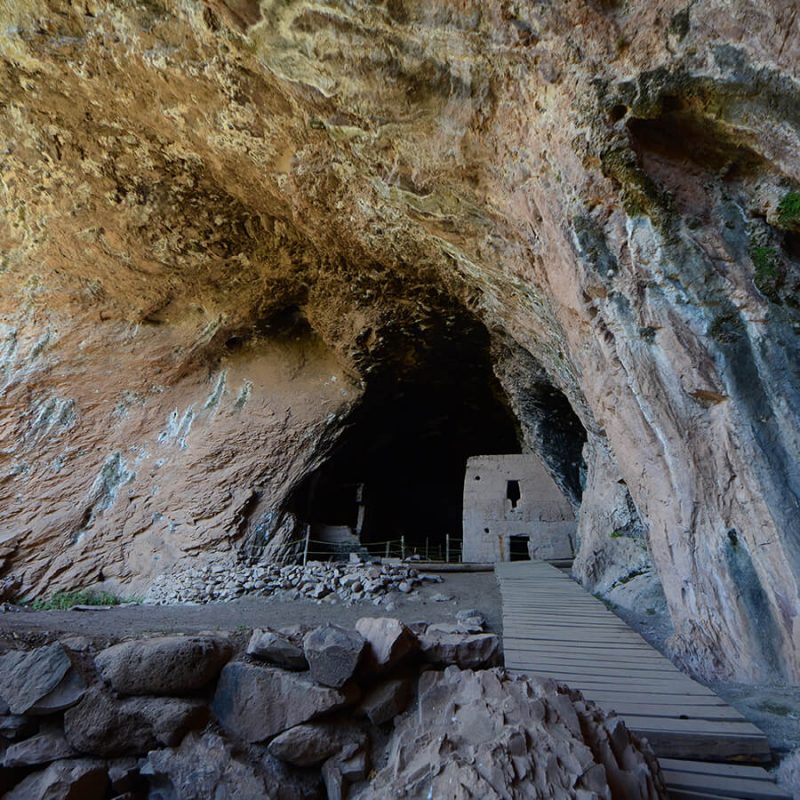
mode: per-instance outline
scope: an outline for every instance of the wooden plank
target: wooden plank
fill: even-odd
[[[733,778],[737,777],[746,778],[750,780],[759,780],[774,783],[774,777],[760,767],[736,764],[663,758],[658,760],[662,768],[666,770],[685,772],[693,772],[712,775],[719,775]]]
[[[696,733],[702,733],[714,736],[737,736],[741,735],[746,738],[754,737],[760,740],[763,736],[762,732],[751,723],[745,720],[710,721],[696,718],[685,719],[677,717],[671,718],[633,714],[625,716],[626,723],[638,730],[649,730],[661,732],[672,731],[686,731]]]
[[[621,646],[611,649],[597,644],[587,645],[576,642],[553,642],[549,640],[527,639],[517,638],[513,648],[506,648],[534,654],[538,652],[550,652],[562,654],[575,653],[593,653],[600,656],[608,656],[614,653],[618,652],[630,658],[637,657],[660,663],[664,658],[652,651],[648,652],[645,648]]]
[[[619,701],[605,704],[606,710],[613,711],[627,720],[631,717],[638,716],[677,718],[695,719],[715,722],[726,721],[748,721],[743,716],[730,707],[722,706],[704,706],[678,705],[675,701],[664,704],[630,703]]]
[[[681,758],[687,759],[701,757],[708,760],[744,760],[762,763],[768,763],[771,759],[771,754],[765,737],[751,737],[739,735],[727,736],[702,732],[680,731],[663,731],[641,728],[632,722],[628,726],[637,734],[647,739],[658,757]]]
[[[638,640],[622,634],[604,633],[599,632],[595,633],[590,630],[585,630],[581,635],[580,644],[609,644],[633,646],[646,650],[653,650],[644,640]],[[525,636],[525,640],[532,641],[543,640],[547,641],[576,643],[575,634],[566,630],[548,632],[533,630],[530,634]],[[508,637],[513,639],[518,637]]]
[[[622,692],[627,688],[633,690],[650,690],[654,694],[694,694],[700,696],[708,696],[704,693],[693,692],[691,688],[677,682],[661,682],[656,684],[652,681],[645,678],[615,678],[607,676],[600,676],[593,678],[578,674],[574,674],[562,671],[546,671],[541,669],[521,668],[512,662],[508,665],[511,670],[553,679],[583,691],[588,694],[592,689],[614,688]]]
[[[623,664],[627,661],[634,664],[680,672],[674,664],[660,655],[639,647],[629,647],[625,645],[611,646],[607,643],[599,642],[572,642],[559,639],[535,639],[525,638],[515,633],[511,633],[505,636],[506,645],[505,649],[531,653],[531,657],[548,657],[554,659],[572,658],[583,661],[604,661]]]
[[[775,785],[765,781],[751,780],[744,778],[730,778],[718,775],[705,775],[696,773],[664,771],[665,781],[671,790],[680,789],[698,792],[705,792],[712,796],[736,796],[750,800],[785,800],[788,796]]]
[[[665,665],[652,661],[643,663],[634,659],[629,659],[614,661],[607,661],[599,659],[594,659],[590,656],[550,654],[544,653],[538,653],[535,657],[535,666],[554,667],[574,667],[589,666],[601,670],[609,670],[631,668],[636,669],[640,672],[652,672],[657,674],[661,672],[672,672]]]
[[[666,669],[644,671],[634,666],[600,666],[586,662],[575,664],[566,663],[562,661],[549,664],[543,661],[538,661],[532,667],[541,672],[556,673],[563,671],[575,675],[581,675],[589,678],[616,677],[623,679],[630,677],[645,679],[656,682],[668,680],[680,680],[681,685],[685,685],[685,678],[678,671]]]
[[[604,705],[627,701],[636,702],[659,702],[665,695],[654,695],[650,692],[624,691],[593,690],[583,692],[588,698],[593,700],[600,705]],[[673,702],[687,705],[700,707],[714,705],[713,698],[706,695],[692,695],[672,694]]]

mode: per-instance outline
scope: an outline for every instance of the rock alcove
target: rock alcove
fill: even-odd
[[[302,523],[311,523],[315,531],[325,525],[344,525],[361,531],[361,541],[378,554],[378,544],[389,543],[393,555],[398,555],[401,537],[409,553],[429,551],[443,557],[446,534],[452,538],[454,558],[461,535],[463,485],[466,460],[471,455],[520,452],[520,429],[491,367],[488,334],[474,323],[431,343],[430,351],[405,353],[407,368],[384,367],[376,376],[369,376],[363,398],[345,422],[334,448],[323,464],[303,481],[287,504]]]
[[[0,360],[0,574],[28,598],[82,585],[135,593],[174,566],[233,552],[277,559],[291,537],[287,511],[299,512],[308,478],[320,471],[322,507],[329,473],[371,471],[388,477],[409,441],[428,433],[492,452],[472,435],[537,452],[579,513],[576,576],[592,591],[635,605],[643,588],[661,586],[673,627],[672,651],[695,671],[749,681],[800,678],[800,611],[798,293],[800,206],[799,44],[792,4],[743,2],[651,3],[359,2],[162,2],[73,5],[45,1],[5,7],[0,106],[6,215],[2,228]],[[401,424],[381,441],[392,406]],[[369,438],[375,461],[351,453]],[[456,506],[431,499],[424,517]],[[470,432],[470,417],[481,415],[485,432]],[[449,349],[465,333],[481,342]],[[455,393],[464,413],[451,414]]]

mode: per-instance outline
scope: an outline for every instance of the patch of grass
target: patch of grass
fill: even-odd
[[[624,536],[624,532],[619,530],[613,530],[609,535],[610,538],[614,539],[621,538]]]
[[[108,592],[85,590],[78,590],[71,592],[58,592],[48,597],[35,600],[31,606],[34,610],[66,610],[76,605],[115,606],[120,604],[120,598]]]
[[[750,250],[750,256],[755,269],[754,282],[760,292],[770,299],[775,299],[781,280],[781,266],[780,257],[776,248],[769,246],[753,246]]]
[[[781,227],[793,227],[800,223],[800,192],[796,191],[790,191],[783,197],[778,206],[778,214],[777,221]]]

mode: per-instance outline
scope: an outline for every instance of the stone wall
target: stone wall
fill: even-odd
[[[498,665],[501,655],[498,636],[483,632],[483,621],[477,611],[465,610],[453,624],[406,625],[392,618],[361,618],[353,630],[331,625],[310,629],[297,626],[279,631],[255,630],[251,634],[176,636],[129,640],[96,649],[89,639],[74,638],[25,651],[11,650],[0,655],[0,791],[7,800],[145,800],[198,800],[241,797],[250,800],[341,800],[345,798],[452,797],[453,776],[474,796],[484,798],[565,796],[648,800],[665,796],[657,763],[648,746],[634,739],[619,719],[607,716],[574,692],[548,681],[509,677]],[[486,758],[494,766],[488,771],[476,766]]]
[[[530,557],[545,559],[571,559],[574,555],[577,524],[570,504],[555,484],[538,457],[534,455],[474,456],[467,461],[464,487],[463,526],[463,561],[490,563],[510,560],[511,536],[528,536],[526,547]]]

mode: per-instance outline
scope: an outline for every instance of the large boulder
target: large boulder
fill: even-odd
[[[238,798],[245,800],[322,800],[319,770],[295,769],[273,757],[265,749],[254,746],[249,748],[249,760],[216,733],[207,732],[202,735],[195,733],[189,734],[177,748],[156,750],[149,753],[140,772],[148,781],[148,800],[200,800]]]
[[[3,800],[105,800],[108,783],[108,778],[106,768],[103,762],[95,759],[68,759],[54,762],[44,770],[29,775],[3,796]]]
[[[381,618],[366,617],[358,620],[355,627],[359,634],[367,641],[369,648],[369,665],[374,671],[381,672],[390,670],[406,658],[419,650],[419,641],[413,632],[403,623],[399,619],[385,617]]]
[[[77,755],[66,739],[62,731],[54,729],[10,745],[2,756],[2,768],[26,767],[42,765],[56,760],[69,758]]]
[[[80,676],[76,673],[65,648],[58,642],[28,651],[10,651],[0,657],[0,695],[14,714],[50,714],[67,708],[79,700],[85,688]]]
[[[375,687],[364,697],[359,706],[358,711],[369,719],[372,724],[379,726],[389,721],[406,709],[411,698],[412,692],[412,682],[408,679],[393,679]]]
[[[593,797],[632,800],[659,800],[666,796],[657,761],[647,745],[634,739],[619,718],[610,718],[575,692],[539,678],[513,678],[500,669],[473,671],[448,667],[444,672],[428,671],[419,678],[419,704],[397,719],[382,761],[386,764],[357,795],[358,800],[383,800],[394,797],[479,798],[483,800]]]
[[[286,637],[271,631],[255,629],[252,634],[247,649],[247,654],[252,657],[272,663],[285,669],[299,671],[308,670],[308,664],[302,649],[293,643]]]
[[[472,634],[442,631],[431,626],[419,639],[423,656],[426,661],[437,666],[447,666],[454,665],[464,669],[479,669],[500,665],[502,657],[501,641],[497,635],[488,633]]]
[[[229,732],[245,741],[253,743],[263,741],[301,723],[309,721],[315,717],[351,704],[357,699],[357,692],[351,689],[344,691],[317,685],[306,676],[274,668],[240,662],[228,663],[223,670],[218,683],[212,706],[214,713],[222,726]]]
[[[79,704],[65,713],[64,722],[67,741],[78,752],[108,757],[127,755],[139,755],[157,747],[176,745],[188,731],[202,727],[208,719],[208,709],[201,700],[156,697],[116,699],[104,690],[95,688],[87,693]]]
[[[233,753],[232,747],[217,734],[207,733],[201,736],[195,733],[187,736],[178,748],[151,751],[140,772],[147,778],[149,787],[149,800],[208,800],[212,798],[232,798],[237,797],[249,800],[276,800],[279,796],[276,790],[269,787],[259,770]]]
[[[311,630],[304,638],[303,644],[304,652],[310,668],[311,674],[316,681],[326,686],[340,688],[354,675],[366,647],[366,641],[360,633],[330,624]]]
[[[232,654],[232,644],[220,638],[201,636],[172,636],[122,642],[104,650],[95,658],[95,664],[101,676],[120,694],[133,695],[182,695],[191,693],[204,687],[215,679]]]
[[[270,754],[287,763],[302,767],[315,766],[340,753],[345,747],[354,752],[366,746],[367,738],[363,730],[352,724],[337,719],[336,721],[302,724],[289,729],[272,740],[268,748]]]

